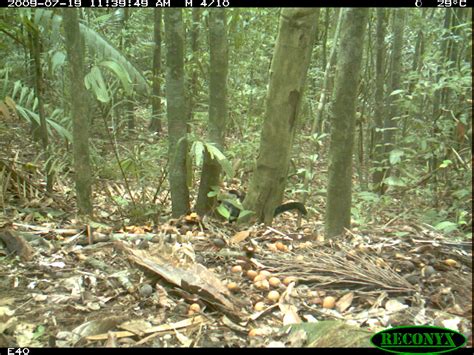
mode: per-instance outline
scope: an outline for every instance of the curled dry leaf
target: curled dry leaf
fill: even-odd
[[[341,297],[336,303],[336,309],[341,313],[345,311],[349,308],[352,303],[354,296],[355,295],[351,292],[350,292]]]
[[[407,305],[403,304],[397,300],[395,299],[391,299],[386,302],[385,307],[386,310],[391,312],[395,312],[399,311],[408,307]]]
[[[230,243],[235,244],[237,244],[243,241],[250,236],[250,231],[246,230],[244,231],[240,231],[235,234],[230,240]]]

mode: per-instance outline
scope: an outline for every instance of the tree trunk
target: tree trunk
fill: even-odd
[[[340,33],[340,27],[342,15],[342,12],[339,12],[339,14],[333,41],[333,46],[325,69],[323,81],[323,85],[316,112],[311,131],[312,136],[315,132],[321,133],[323,116],[323,113],[327,98],[328,94],[331,70],[334,65],[336,58],[336,50],[339,37]]]
[[[91,215],[93,211],[91,197],[91,189],[92,177],[89,153],[89,124],[87,104],[87,95],[84,84],[84,62],[79,28],[78,13],[78,9],[63,9],[63,15],[65,34],[65,45],[69,62],[70,87],[71,103],[71,113],[73,125],[73,149],[76,191],[78,209],[80,214]]]
[[[375,125],[373,133],[373,143],[372,145],[374,149],[373,162],[374,172],[373,170],[372,181],[374,186],[374,190],[380,192],[381,184],[383,177],[383,167],[384,149],[382,139],[382,134],[385,111],[384,104],[384,85],[385,69],[384,65],[385,59],[385,44],[386,10],[382,8],[377,8],[376,11],[377,20],[376,29],[376,45],[375,90],[375,94],[374,121]]]
[[[385,115],[384,120],[384,130],[383,134],[384,150],[384,157],[388,163],[390,154],[394,148],[398,121],[400,112],[398,105],[398,100],[401,94],[393,95],[392,93],[397,90],[401,89],[402,59],[403,37],[405,18],[405,9],[395,9],[393,13],[393,41],[390,65],[390,78],[388,95],[388,114]],[[388,178],[391,172],[387,162],[382,170],[382,179]],[[383,195],[387,187],[382,181],[380,191]]]
[[[260,149],[255,169],[244,204],[245,209],[255,211],[257,219],[271,225],[275,208],[281,203],[286,183],[291,151],[304,85],[311,56],[316,28],[314,24],[317,14],[317,9],[292,9],[286,8],[281,11],[279,30],[270,72],[270,79],[266,102],[266,109],[260,145]]]
[[[182,18],[182,10],[177,8],[168,9],[164,12],[165,34],[165,41],[167,49],[166,60],[167,64],[166,83],[167,114],[168,120],[169,148],[169,179],[172,204],[172,216],[176,218],[189,212],[189,191],[187,183],[187,126],[186,103],[184,88],[184,30]]]
[[[224,142],[224,135],[228,116],[227,95],[228,53],[228,47],[226,23],[226,13],[217,9],[209,9],[209,34],[210,56],[209,113],[209,136],[208,143],[214,143],[218,149],[223,150]],[[196,207],[196,211],[201,215],[208,213],[215,203],[215,197],[209,198],[208,194],[214,186],[218,186],[220,177],[221,167],[216,159],[212,159],[207,150],[205,151],[201,180]]]
[[[351,207],[352,171],[352,162],[355,127],[355,107],[358,90],[365,30],[367,22],[368,10],[363,8],[345,10],[343,21],[339,54],[336,73],[330,147],[329,152],[328,185],[326,212],[326,236],[331,237],[342,234],[345,228],[350,228]]]
[[[201,9],[197,8],[192,8],[192,17],[191,40],[192,61],[191,66],[192,70],[190,86],[189,109],[192,115],[197,98],[198,94],[198,73],[199,59],[198,55],[199,45],[199,25],[200,19]]]
[[[156,8],[154,11],[154,40],[153,63],[152,108],[152,117],[149,128],[150,131],[159,133],[162,131],[160,115],[161,115],[161,83],[160,79],[161,73],[161,33],[162,13],[162,9]]]
[[[38,110],[40,125],[32,125],[38,129],[34,131],[34,135],[40,138],[46,163],[45,168],[46,183],[48,192],[52,192],[54,178],[54,174],[52,170],[51,158],[46,117],[44,108],[43,91],[43,74],[41,62],[41,55],[42,47],[41,40],[38,29],[34,27],[32,38],[32,44],[35,73],[35,95],[38,101]]]

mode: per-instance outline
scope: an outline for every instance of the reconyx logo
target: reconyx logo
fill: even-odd
[[[400,353],[422,354],[427,353],[440,353],[452,351],[463,346],[466,342],[466,338],[461,333],[448,329],[429,326],[406,326],[387,329],[381,332],[374,334],[371,338],[372,344],[378,348],[389,352]]]

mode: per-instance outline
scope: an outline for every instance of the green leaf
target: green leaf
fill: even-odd
[[[64,52],[60,51],[58,51],[54,53],[51,60],[52,64],[52,68],[53,72],[56,71],[57,68],[62,67],[63,63],[64,64],[66,56]]]
[[[227,158],[224,155],[214,144],[210,143],[205,143],[205,146],[210,155],[213,160],[215,155],[217,160],[222,160]]]
[[[107,103],[111,100],[108,94],[107,87],[103,78],[102,74],[100,70],[96,65],[91,69],[90,73],[86,74],[84,79],[87,90],[91,90],[95,95],[98,100],[104,103]]]
[[[42,336],[45,332],[45,327],[43,325],[39,325],[33,333],[33,339],[37,339]]]
[[[208,197],[212,198],[217,196],[218,194],[218,192],[216,191],[209,191],[207,195]]]
[[[230,162],[226,159],[224,160],[220,160],[218,161],[221,166],[226,174],[229,178],[233,178],[234,174],[233,168]]]
[[[228,177],[231,178],[234,176],[234,173],[232,165],[230,162],[220,150],[214,145],[210,143],[205,143],[205,146],[210,155],[213,160],[215,157]]]
[[[72,142],[72,134],[65,128],[61,125],[54,121],[50,119],[47,119],[47,124],[51,126],[61,137],[66,139],[67,141]],[[83,118],[86,119],[88,118]]]
[[[452,161],[450,160],[444,160],[440,165],[439,167],[441,168],[445,168],[452,164]]]
[[[401,179],[397,177],[390,176],[390,177],[384,179],[384,183],[389,186],[395,186],[402,187],[406,186],[406,183]]]
[[[245,218],[246,216],[255,214],[255,212],[250,210],[242,210],[239,214],[238,220],[241,220]]]
[[[393,96],[404,92],[406,90],[401,89],[397,89],[399,90],[396,90],[392,92],[391,92],[389,96]]]
[[[457,230],[457,226],[455,223],[448,221],[444,221],[442,222],[437,224],[434,228],[438,230],[442,230],[443,232],[448,233]]]
[[[132,83],[131,79],[128,73],[125,69],[120,63],[113,61],[104,61],[100,63],[99,64],[99,65],[112,71],[115,75],[121,82],[124,90],[127,95],[130,95],[132,92],[132,87],[131,83]]]
[[[196,165],[199,166],[202,164],[203,158],[204,148],[204,144],[200,141],[195,141],[193,144],[192,150],[192,154],[195,158],[196,162]]]
[[[401,158],[404,154],[403,150],[395,149],[390,152],[389,159],[391,165],[395,165],[399,163],[401,160]]]
[[[230,219],[230,211],[222,204],[218,206],[216,210],[217,210],[218,213],[226,219]]]

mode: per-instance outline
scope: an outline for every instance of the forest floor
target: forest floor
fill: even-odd
[[[294,214],[286,213],[276,218],[272,227],[261,225],[243,226],[191,214],[180,219],[161,218],[160,222],[137,224],[116,222],[121,218],[111,218],[114,207],[106,202],[110,191],[105,182],[96,190],[94,198],[101,208],[97,220],[78,220],[74,215],[73,183],[58,179],[54,192],[46,195],[40,172],[31,173],[27,164],[35,154],[35,145],[18,138],[19,133],[13,128],[1,132],[2,149],[0,153],[3,208],[0,215],[0,284],[0,346],[45,347],[223,347],[370,346],[369,336],[390,326],[427,324],[454,329],[464,334],[472,346],[472,242],[453,239],[406,215],[390,219],[384,224],[357,225],[336,241],[323,238],[321,220],[313,214],[299,223]]]

